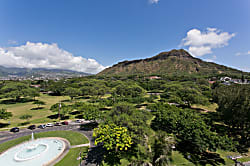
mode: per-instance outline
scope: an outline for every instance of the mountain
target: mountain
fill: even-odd
[[[51,77],[49,78],[56,77],[71,77],[86,76],[91,74],[86,73],[63,69],[56,69],[38,68],[31,68],[33,69],[28,68],[24,68],[8,67],[0,66],[0,77],[38,77]]]
[[[210,62],[206,62],[192,56],[188,52],[183,49],[177,50],[174,49],[168,52],[163,52],[153,57],[145,59],[136,60],[119,62],[111,67],[105,69],[97,75],[104,75],[108,76],[117,75],[141,75],[164,74],[175,74],[173,73],[182,74],[195,74],[193,73],[204,75],[210,74],[209,75],[225,73],[226,74],[240,74],[244,73],[244,72],[228,67],[214,63]]]

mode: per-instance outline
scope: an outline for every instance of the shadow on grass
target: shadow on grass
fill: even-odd
[[[31,108],[31,110],[38,110],[46,108],[44,107],[34,107],[36,108]]]
[[[68,114],[74,115],[77,115],[81,113],[78,111],[74,111]]]
[[[59,118],[58,114],[54,114],[54,115],[47,116],[47,118],[52,119],[58,119]],[[61,116],[61,118],[60,116],[61,120],[66,120],[70,118],[69,116]]]
[[[0,128],[3,128],[9,126],[9,124],[7,123],[0,123]]]
[[[23,123],[19,123],[18,126],[22,126],[30,124],[30,122],[21,122]]]
[[[13,99],[9,99],[0,101],[0,104],[11,104],[24,103],[31,102],[35,100],[28,98],[22,98],[17,100]]]
[[[205,152],[201,154],[190,153],[182,152],[181,152],[185,158],[196,165],[203,165],[201,166],[210,165],[214,166],[221,165],[225,165],[225,160],[222,158],[221,158],[219,154],[211,152]]]
[[[110,111],[111,109],[112,108],[108,108],[103,107],[103,108],[98,109],[101,111]]]
[[[72,102],[72,100],[66,99],[67,100],[63,100],[60,102]]]
[[[54,115],[47,116],[47,118],[52,119],[58,119],[59,115],[58,117],[58,114],[54,114]]]

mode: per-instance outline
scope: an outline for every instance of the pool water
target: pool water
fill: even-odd
[[[62,140],[54,138],[41,138],[43,139],[38,139],[33,141],[25,142],[27,143],[20,144],[8,150],[0,156],[0,165],[3,166],[41,166],[49,163],[57,158],[63,152],[65,148],[65,144]]]

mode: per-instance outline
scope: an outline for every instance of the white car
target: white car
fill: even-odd
[[[53,123],[48,123],[47,122],[46,127],[53,127],[54,126]]]
[[[83,121],[79,119],[74,122],[78,123],[82,123]]]

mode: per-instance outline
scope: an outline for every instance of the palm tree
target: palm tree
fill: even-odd
[[[152,161],[154,166],[164,166],[169,165],[169,156],[170,156],[172,152],[172,148],[175,142],[174,141],[173,137],[167,134],[166,132],[162,131],[158,131],[155,136],[155,140],[153,146],[153,161]]]

